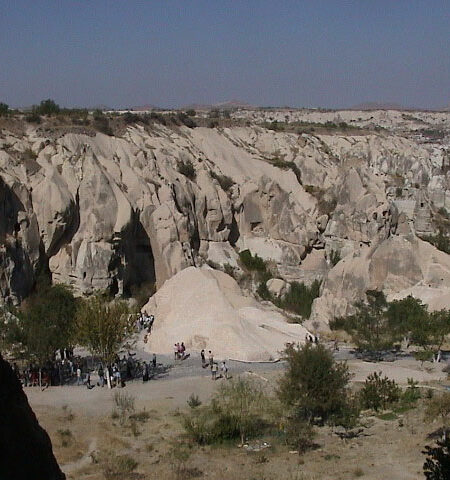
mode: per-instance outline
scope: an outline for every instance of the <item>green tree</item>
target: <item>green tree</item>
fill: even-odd
[[[106,366],[112,363],[125,340],[133,334],[135,326],[135,322],[130,314],[129,307],[125,301],[114,301],[110,302],[99,294],[86,299],[82,300],[77,311],[76,322],[76,326],[77,340],[79,344],[87,348],[91,353],[99,356]],[[109,386],[109,375],[107,375],[108,383]]]
[[[446,480],[450,478],[450,437],[446,437],[446,438],[438,440],[436,446],[426,446],[424,451],[422,452],[428,456],[423,466],[424,473],[426,480]]]
[[[36,114],[41,115],[51,115],[56,114],[60,112],[60,108],[58,104],[56,104],[54,100],[50,99],[45,99],[47,100],[42,100],[39,105],[34,107],[33,110]]]
[[[69,287],[62,285],[49,285],[41,288],[39,292],[30,297],[20,310],[14,312],[16,319],[11,318],[8,322],[8,329],[7,338],[10,345],[25,358],[31,361],[36,362],[41,366],[54,358],[56,350],[71,347],[74,336],[74,322],[76,311],[76,301]]]
[[[360,349],[374,352],[383,350],[392,347],[394,340],[387,324],[387,318],[385,312],[387,307],[387,303],[384,294],[381,292],[370,290],[366,292],[367,303],[360,302],[356,305],[357,313],[337,322],[345,331],[351,335],[354,342]]]
[[[441,310],[432,312],[428,316],[428,323],[427,327],[428,333],[428,346],[431,347],[434,352],[437,352],[442,346],[446,338],[450,333],[450,310]]]
[[[284,352],[284,357],[287,362],[287,370],[279,382],[277,394],[280,400],[285,406],[293,409],[297,417],[302,418],[311,423],[317,422],[322,423],[326,422],[337,423],[332,420],[339,418],[348,409],[349,401],[349,395],[348,384],[351,377],[346,363],[339,363],[335,361],[331,353],[322,345],[305,344],[301,346],[288,345]]]
[[[249,379],[239,378],[220,385],[218,393],[215,398],[213,408],[219,409],[222,414],[232,423],[234,427],[239,433],[242,445],[247,436],[252,433],[255,426],[261,423],[260,419],[267,406],[267,398],[259,384]]]
[[[390,302],[386,312],[388,329],[397,340],[406,337],[415,343],[421,341],[421,337],[425,332],[425,327],[427,320],[427,307],[419,300],[411,296],[409,296],[403,299]]]
[[[0,116],[3,116],[8,114],[9,112],[9,107],[6,103],[0,102]]]

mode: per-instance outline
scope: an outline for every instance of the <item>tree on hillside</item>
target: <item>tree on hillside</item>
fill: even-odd
[[[404,337],[411,341],[414,337],[415,341],[420,340],[421,332],[423,332],[428,313],[427,308],[421,301],[411,296],[409,296],[403,299],[394,301],[389,303],[386,313],[388,326],[389,330],[398,341]]]
[[[59,106],[54,100],[50,99],[45,99],[47,100],[42,100],[38,106],[34,106],[32,111],[36,114],[41,115],[49,115],[56,114],[60,112],[60,108]]]
[[[85,347],[93,354],[98,355],[106,366],[113,362],[123,343],[133,334],[135,326],[135,322],[130,313],[127,303],[123,301],[114,301],[110,302],[98,294],[94,296],[84,300],[80,304],[77,312],[76,323],[77,339],[79,344]],[[109,375],[107,375],[108,383],[109,386]]]
[[[303,419],[309,423],[322,423],[326,422],[335,423],[336,419],[346,417],[349,410],[350,400],[348,385],[350,378],[350,374],[346,363],[339,363],[335,361],[331,353],[322,345],[312,345],[307,343],[303,346],[288,345],[284,352],[284,357],[287,362],[287,370],[279,382],[277,394],[283,404],[294,411],[295,416]]]
[[[0,116],[7,115],[9,112],[9,107],[6,103],[0,102]]]
[[[358,347],[363,350],[375,352],[383,350],[392,347],[394,339],[388,327],[386,313],[387,303],[384,294],[378,291],[368,290],[366,293],[367,302],[361,302],[356,305],[357,311],[355,314],[348,317],[330,322],[330,326],[334,329],[338,328],[342,328],[351,335],[353,340]]]
[[[53,360],[55,354],[58,349],[65,349],[72,345],[74,334],[74,322],[76,311],[76,301],[69,287],[62,285],[47,285],[29,298],[20,310],[13,311],[6,324],[6,341],[19,355],[42,366],[47,362]]]
[[[260,419],[267,406],[267,399],[260,385],[249,379],[238,378],[226,383],[222,383],[216,396],[213,408],[217,408],[239,433],[242,445],[247,436],[252,433],[252,429],[257,425],[261,423]]]
[[[427,327],[428,333],[427,345],[436,353],[437,351],[441,349],[446,337],[450,334],[450,310],[442,310],[436,311],[430,313],[428,317],[429,318]]]
[[[400,300],[391,302],[386,312],[389,330],[395,338],[407,337],[411,343],[420,347],[425,351],[429,351],[435,353],[441,348],[447,335],[450,334],[450,310],[444,310],[432,312],[428,312],[427,307],[421,301],[410,296]]]

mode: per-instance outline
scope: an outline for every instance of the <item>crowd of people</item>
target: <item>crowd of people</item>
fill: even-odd
[[[190,356],[191,355],[186,352],[186,347],[184,343],[185,342],[178,342],[174,344],[174,359],[177,360],[184,360]]]
[[[219,377],[218,376],[219,364],[214,360],[214,356],[211,350],[208,351],[208,361],[206,358],[206,354],[203,348],[200,353],[202,365],[203,368],[210,368],[211,372],[211,380],[215,380],[219,378],[223,378],[227,379],[229,378],[228,373],[228,367],[224,359],[220,366],[221,373]]]
[[[154,323],[155,318],[154,315],[150,315],[145,311],[139,314],[138,314],[136,326],[138,332],[145,330],[150,334]]]

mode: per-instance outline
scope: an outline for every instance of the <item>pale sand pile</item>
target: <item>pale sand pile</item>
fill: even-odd
[[[287,342],[304,343],[307,330],[300,325],[287,323],[285,317],[276,311],[258,304],[254,299],[243,296],[236,281],[225,273],[207,267],[201,268],[190,267],[183,270],[167,281],[142,309],[155,316],[154,326],[147,344],[139,344],[146,350],[158,353],[173,352],[174,343],[183,341],[189,351],[211,350],[216,357],[255,361],[264,361],[278,358]]]

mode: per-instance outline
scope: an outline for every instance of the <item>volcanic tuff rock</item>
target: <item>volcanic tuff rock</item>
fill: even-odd
[[[226,274],[206,266],[202,268],[189,267],[178,273],[164,284],[142,309],[154,313],[156,320],[147,344],[140,345],[152,352],[161,353],[171,351],[175,340],[183,340],[188,351],[211,350],[216,356],[216,360],[226,358],[247,361],[263,361],[278,359],[287,342],[303,342],[307,331],[302,325],[286,323],[283,315],[269,307],[260,305],[252,298],[243,296],[236,281]]]
[[[59,134],[40,128],[26,127],[23,136],[3,128],[0,137],[0,285],[2,298],[18,302],[31,291],[38,272],[50,269],[53,281],[72,284],[77,293],[88,293],[100,288],[126,294],[141,284],[156,282],[158,288],[179,272],[191,266],[200,267],[207,262],[214,268],[240,270],[237,252],[247,249],[271,263],[276,276],[287,282],[322,280],[321,297],[314,302],[312,321],[327,322],[333,315],[347,313],[368,288],[378,288],[393,296],[422,286],[428,289],[423,299],[432,302],[431,288],[441,299],[450,284],[446,272],[447,256],[416,236],[437,232],[434,219],[440,207],[449,208],[449,113],[376,111],[327,112],[298,110],[232,111],[231,118],[245,117],[248,125],[225,128],[193,128],[164,126],[160,124],[128,126],[122,136]],[[352,126],[352,131],[331,129],[317,134],[267,129],[260,123],[276,121],[289,125],[332,122]],[[192,163],[194,174],[182,175],[183,167]]]
[[[9,365],[0,355],[0,460],[0,477],[4,480],[28,480],[32,479],[53,480],[64,480],[65,476],[61,471],[52,452],[52,446],[49,436],[39,424],[31,408],[28,403],[27,398],[17,377]]]

